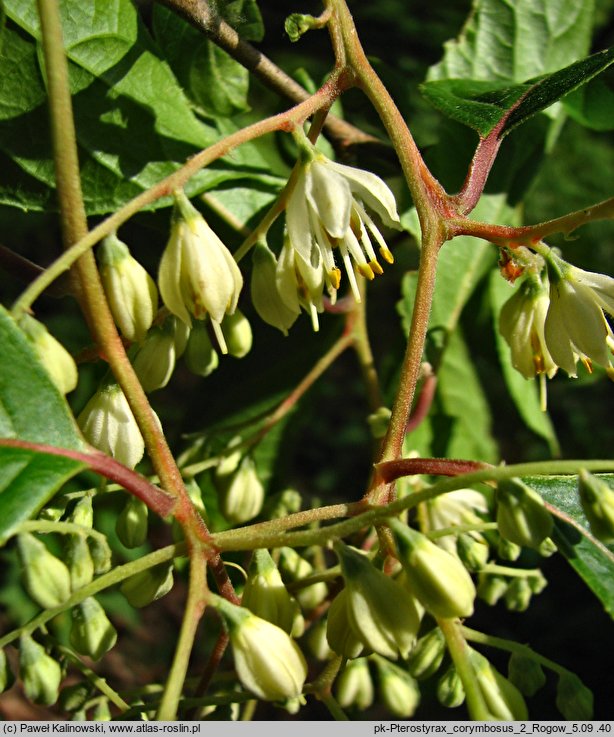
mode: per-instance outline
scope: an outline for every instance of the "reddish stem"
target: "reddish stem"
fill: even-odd
[[[455,459],[425,458],[410,458],[387,461],[375,465],[376,475],[381,483],[390,483],[401,477],[419,474],[450,476],[455,476],[491,468],[490,464],[474,461]]]

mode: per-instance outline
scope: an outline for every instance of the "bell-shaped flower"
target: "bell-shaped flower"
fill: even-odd
[[[253,305],[260,318],[270,325],[279,329],[285,336],[300,313],[300,306],[288,306],[282,297],[277,287],[277,274],[278,262],[276,256],[269,248],[266,243],[257,243],[254,248],[252,254],[251,296]]]
[[[78,381],[78,372],[76,364],[71,355],[58,340],[49,333],[45,325],[25,313],[19,321],[19,325],[32,345],[41,363],[57,388],[62,394],[66,394],[74,390]]]
[[[601,274],[588,272],[570,265],[555,255],[551,253],[547,260],[550,284],[550,304],[545,323],[545,336],[546,344],[554,362],[574,378],[577,374],[576,365],[579,358],[590,371],[593,362],[608,368],[611,366],[611,352],[614,347],[614,336],[603,312],[614,315],[614,278]]]
[[[313,329],[317,332],[319,328],[318,313],[323,311],[323,290],[328,286],[333,302],[336,295],[336,286],[332,288],[326,278],[321,253],[314,244],[307,259],[294,249],[290,241],[286,237],[277,264],[275,284],[281,300],[290,311],[296,314],[300,313],[301,308],[308,312],[311,318]]]
[[[230,314],[235,311],[243,281],[241,273],[232,255],[215,233],[211,229],[202,216],[191,204],[183,192],[175,192],[175,206],[170,238],[162,257],[159,269],[159,285],[162,298],[167,308],[187,325],[191,325],[191,317],[202,319],[209,315],[223,352],[225,352],[225,346],[219,326],[225,314]]]
[[[319,152],[306,139],[301,142],[301,160],[295,185],[288,199],[286,210],[288,236],[292,247],[305,263],[313,262],[312,251],[314,244],[320,253],[329,290],[334,291],[340,286],[341,272],[335,258],[335,249],[339,253],[355,297],[359,302],[360,298],[354,268],[366,278],[372,279],[383,271],[375,252],[376,247],[384,261],[390,263],[394,260],[379,230],[367,212],[367,208],[376,214],[385,225],[399,229],[400,225],[394,197],[387,185],[373,173],[333,162]]]
[[[134,468],[144,455],[144,441],[124,393],[116,383],[104,383],[89,401],[78,417],[78,423],[85,438],[91,445],[130,468]]]
[[[406,589],[374,566],[367,557],[341,543],[336,543],[335,548],[346,585],[346,605],[349,624],[354,634],[367,648],[388,658],[396,659],[399,654],[405,659],[414,645],[420,621],[418,610],[414,599]]]
[[[155,283],[145,269],[132,257],[128,247],[113,234],[104,239],[98,250],[98,259],[102,284],[114,319],[123,336],[130,341],[141,341],[151,326],[157,311],[158,295]]]
[[[228,629],[234,656],[236,672],[243,686],[263,700],[278,701],[295,698],[301,694],[307,674],[307,665],[299,648],[291,637],[279,627],[255,615],[246,608],[234,605],[218,596],[211,596],[212,603],[222,616]]]
[[[547,313],[550,302],[548,291],[537,274],[529,274],[516,291],[502,307],[499,320],[499,330],[511,350],[512,366],[527,379],[533,378],[537,375],[544,374],[549,378],[553,377],[557,370],[557,365],[553,360],[546,344],[544,329]]]

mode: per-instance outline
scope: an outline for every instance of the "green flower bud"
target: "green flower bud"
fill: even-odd
[[[267,501],[265,507],[265,515],[267,519],[278,519],[300,511],[302,502],[301,496],[299,492],[293,489],[287,489],[270,497]]]
[[[347,589],[344,589],[336,596],[328,610],[326,635],[329,646],[335,652],[347,658],[355,658],[362,654],[364,649],[363,642],[350,624],[348,608],[348,596]]]
[[[513,579],[510,583],[504,596],[506,607],[511,611],[516,611],[520,612],[528,610],[532,594],[531,586],[526,578],[522,577],[518,577]]]
[[[214,604],[224,619],[229,631],[230,641],[232,645],[237,675],[244,687],[263,700],[274,701],[296,698],[301,694],[307,674],[307,666],[301,651],[291,637],[280,628],[255,615],[243,607],[236,606],[219,597],[215,597]]]
[[[327,623],[326,619],[319,619],[316,623],[311,626],[308,631],[306,637],[307,644],[311,653],[317,660],[324,661],[329,659],[334,654],[329,646],[326,635]]]
[[[409,718],[413,715],[420,701],[420,692],[416,681],[404,670],[382,658],[374,656],[379,674],[379,689],[382,702],[392,714],[399,718]]]
[[[188,369],[193,373],[200,376],[205,377],[212,373],[219,366],[219,359],[218,354],[214,348],[210,338],[206,325],[203,321],[197,321],[193,324],[187,344],[184,358]]]
[[[130,496],[117,519],[115,528],[119,539],[126,548],[137,548],[144,544],[147,537],[148,523],[148,507],[143,501],[135,497]]]
[[[458,536],[457,545],[457,550],[459,558],[466,568],[472,571],[479,571],[488,562],[489,554],[489,547],[487,542],[482,536],[476,537],[471,534],[464,533]]]
[[[93,512],[92,495],[88,493],[79,500],[75,505],[70,515],[69,520],[71,522],[91,529],[93,527],[94,517]]]
[[[115,645],[117,638],[117,632],[108,619],[103,608],[95,598],[89,597],[72,609],[73,620],[70,635],[70,641],[73,648],[79,653],[90,657],[94,660],[98,660]]]
[[[553,528],[553,518],[546,508],[540,495],[525,484],[519,479],[508,479],[499,482],[496,493],[497,509],[497,515],[496,519],[499,532],[503,537],[522,547],[538,548],[545,538],[549,537]]]
[[[547,584],[547,580],[544,576],[540,570],[535,570],[528,576],[526,580],[528,581],[530,587],[533,594],[538,594],[546,588]]]
[[[99,700],[94,709],[92,716],[93,721],[110,721],[112,717],[111,713],[107,699]]]
[[[549,537],[544,539],[537,549],[539,554],[544,557],[549,557],[558,551],[557,544],[552,540],[553,539]]]
[[[259,549],[254,551],[248,574],[242,599],[242,606],[246,607],[256,615],[276,625],[288,633],[296,637],[300,636],[304,629],[304,623],[298,603],[288,592],[285,587],[278,569],[268,551],[264,549]]]
[[[530,657],[516,653],[512,653],[508,665],[508,676],[511,682],[526,696],[531,697],[545,685],[546,681],[546,677],[540,664]]]
[[[579,475],[578,484],[580,503],[589,523],[592,533],[600,540],[605,543],[614,543],[614,491],[607,483],[585,471],[581,470]]]
[[[402,524],[396,520],[392,520],[390,524],[408,582],[420,602],[432,615],[446,618],[467,617],[473,613],[473,607],[476,591],[471,577],[458,558],[442,549],[429,540],[425,535]]]
[[[509,585],[509,580],[502,576],[480,573],[478,580],[477,595],[488,604],[492,606],[496,604],[506,592]]]
[[[291,309],[281,297],[276,286],[277,260],[275,256],[265,243],[257,243],[253,250],[253,266],[251,280],[251,292],[252,302],[256,311],[263,321],[276,328],[286,335],[300,313],[300,309]]]
[[[593,706],[594,698],[592,693],[582,682],[577,676],[569,672],[565,672],[559,676],[557,687],[556,706],[565,719],[572,721],[588,721],[593,719]]]
[[[58,703],[59,708],[64,712],[76,712],[82,708],[90,696],[91,692],[91,687],[86,683],[76,683],[63,688],[59,696]]]
[[[507,561],[516,561],[519,557],[522,551],[520,546],[500,536],[497,546],[497,552],[500,558]]]
[[[51,335],[43,324],[25,313],[19,320],[19,325],[32,345],[39,359],[57,388],[62,394],[66,394],[74,390],[78,381],[78,372],[76,364],[69,352]]]
[[[168,564],[161,564],[136,574],[124,581],[120,588],[121,591],[132,606],[136,608],[141,608],[161,598],[169,592],[173,585],[173,569],[172,562]]]
[[[51,553],[43,543],[29,533],[24,533],[18,536],[18,551],[23,569],[24,583],[30,597],[43,608],[47,609],[59,606],[67,600],[71,593],[70,574],[66,565]]]
[[[476,651],[471,649],[469,654],[476,676],[477,682],[487,707],[493,719],[509,721],[523,721],[527,719],[528,715],[527,707],[520,691],[494,668],[486,658]]]
[[[391,415],[391,410],[387,407],[381,406],[373,413],[368,416],[367,420],[371,434],[374,439],[381,439],[386,435],[388,428]]]
[[[78,418],[78,423],[86,440],[97,449],[111,456],[121,463],[130,468],[134,468],[144,455],[144,441],[126,398],[118,384],[112,383],[102,385],[85,406]]]
[[[95,575],[100,575],[109,571],[111,567],[111,561],[112,555],[111,550],[106,540],[97,536],[95,537],[92,536],[87,539],[90,554],[94,567],[94,571]]]
[[[132,360],[134,370],[145,392],[150,393],[167,386],[175,368],[176,358],[175,338],[172,325],[167,322],[163,326],[152,328]]]
[[[248,354],[251,349],[253,341],[253,336],[251,326],[248,320],[242,312],[238,309],[231,315],[226,315],[222,322],[222,330],[225,340],[228,353],[235,358],[241,358]]]
[[[62,674],[60,666],[53,658],[48,655],[43,647],[32,639],[31,635],[23,634],[20,638],[20,674],[26,696],[30,701],[47,706],[52,705],[57,701]]]
[[[292,548],[285,547],[280,549],[280,568],[283,575],[292,582],[296,581],[300,581],[313,575],[314,571],[313,567],[305,558],[300,555]],[[296,592],[295,597],[303,610],[310,611],[316,608],[325,599],[328,594],[328,588],[324,582],[318,582],[307,587],[302,588]]]
[[[442,662],[446,648],[445,637],[439,628],[436,627],[427,634],[419,638],[407,661],[407,665],[410,675],[419,680],[423,680],[428,678],[434,674],[439,668]]]
[[[127,246],[113,234],[104,239],[98,250],[101,280],[114,319],[122,335],[129,341],[139,341],[143,340],[157,312],[158,294],[154,281],[140,264],[131,255]]]
[[[439,680],[437,686],[437,698],[442,705],[449,708],[455,708],[461,705],[465,700],[465,691],[461,680],[455,667],[452,664]]]
[[[164,324],[168,323],[173,334],[175,345],[175,356],[177,360],[184,354],[191,332],[191,328],[178,318],[172,315],[166,318],[166,319]]]
[[[237,470],[228,477],[216,473],[216,485],[221,494],[220,505],[223,514],[232,524],[242,524],[256,517],[262,509],[265,492],[264,488],[257,474],[254,461],[247,455],[240,464]]]
[[[369,671],[368,662],[366,658],[358,658],[348,662],[336,681],[336,694],[338,703],[342,708],[355,707],[361,710],[365,710],[373,703],[374,695],[373,683]]]
[[[420,620],[413,598],[405,588],[373,566],[367,557],[341,543],[336,543],[335,548],[346,585],[347,609],[350,625],[356,635],[368,648],[388,658],[407,657],[415,642]]]
[[[12,686],[14,680],[14,676],[10,668],[6,654],[4,650],[0,648],[0,694]]]
[[[94,563],[91,556],[87,539],[81,535],[72,535],[67,539],[66,546],[66,560],[70,576],[71,589],[75,591],[90,583],[93,579],[94,575]]]

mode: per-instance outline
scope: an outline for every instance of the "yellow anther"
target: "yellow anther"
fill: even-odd
[[[371,268],[375,275],[379,275],[383,274],[383,269],[377,261],[373,260],[369,262],[370,269]]]
[[[372,269],[370,265],[365,263],[366,264],[358,264],[357,267],[359,273],[369,280],[373,280],[375,276]]]
[[[334,289],[338,289],[340,285],[341,279],[341,272],[339,268],[333,268],[329,273],[329,277],[331,284]]]
[[[392,264],[394,261],[394,257],[391,251],[386,247],[381,246],[379,250],[381,255],[387,263]]]

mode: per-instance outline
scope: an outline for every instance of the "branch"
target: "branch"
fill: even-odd
[[[179,14],[258,78],[264,84],[272,90],[296,103],[303,102],[310,97],[310,93],[277,66],[266,56],[249,43],[240,38],[239,34],[215,12],[207,0],[157,0],[173,11]],[[374,143],[383,144],[380,140],[364,132],[334,115],[328,114],[324,127],[329,136],[343,148],[360,143]]]

